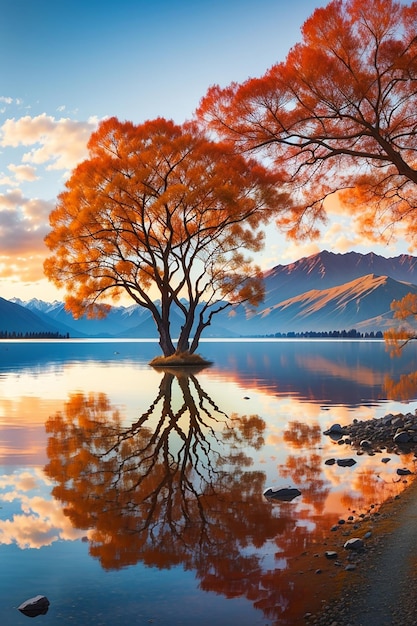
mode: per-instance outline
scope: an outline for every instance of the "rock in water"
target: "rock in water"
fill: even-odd
[[[264,497],[285,501],[291,501],[302,493],[296,488],[284,488],[276,490],[269,488],[264,493]]]
[[[18,610],[27,616],[31,617],[35,617],[39,615],[45,615],[48,610],[50,602],[46,597],[41,595],[38,595],[34,597],[27,600],[21,604],[18,608]]]
[[[337,461],[337,465],[341,467],[350,467],[356,464],[356,460],[352,458],[348,458],[346,459],[338,459]]]
[[[412,474],[411,470],[410,470],[406,468],[398,468],[396,471],[397,475],[401,475],[405,476],[406,475],[410,475]]]

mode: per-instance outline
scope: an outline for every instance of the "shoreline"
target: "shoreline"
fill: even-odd
[[[322,602],[323,606],[321,611],[304,615],[304,623],[308,626],[415,626],[417,611],[417,597],[413,592],[417,578],[417,483],[415,475],[407,477],[412,481],[400,494],[382,503],[379,509],[369,516],[367,533],[371,536],[366,540],[364,550],[357,556],[353,571],[339,571],[328,587],[329,595]],[[331,549],[343,549],[336,538]],[[358,534],[362,536],[366,526]]]

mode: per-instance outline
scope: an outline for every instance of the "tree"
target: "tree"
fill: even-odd
[[[417,294],[410,292],[399,300],[394,300],[391,304],[391,308],[394,312],[393,316],[395,320],[401,320],[398,326],[387,329],[384,334],[385,343],[390,347],[392,354],[398,356],[401,352],[403,347],[413,340],[417,339],[417,332],[415,326],[415,322],[417,318]]]
[[[150,311],[156,324],[164,356],[185,352],[194,353],[203,331],[211,322],[213,315],[235,304],[257,305],[263,293],[259,270],[243,251],[259,252],[263,243],[263,234],[260,228],[288,204],[286,196],[279,191],[279,177],[258,163],[234,154],[226,144],[209,140],[192,122],[180,126],[161,118],[138,125],[112,118],[101,123],[88,143],[89,157],[74,169],[50,217],[51,231],[45,240],[52,253],[45,263],[45,273],[57,286],[66,288],[66,308],[75,315],[104,316],[110,307],[103,298],[117,299],[122,293],[128,294],[136,303]],[[182,317],[182,328],[175,348],[169,327],[174,311]],[[158,304],[152,296],[152,291],[160,298]]]
[[[341,201],[360,216],[361,224],[370,232],[387,229],[386,237],[400,219],[407,228],[410,241],[417,244],[417,175],[416,162],[417,140],[417,1],[407,5],[391,0],[334,0],[325,7],[316,9],[302,27],[302,41],[291,49],[285,61],[274,65],[260,78],[249,79],[242,84],[234,83],[224,89],[213,85],[202,100],[197,115],[204,123],[234,143],[238,151],[258,151],[269,156],[283,173],[294,200],[293,210],[279,215],[279,222],[293,236],[317,235],[317,224],[325,218],[325,199],[337,191]]]

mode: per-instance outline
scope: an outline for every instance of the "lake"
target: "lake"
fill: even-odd
[[[338,520],[365,514],[405,488],[407,481],[397,479],[398,467],[414,468],[414,456],[393,454],[389,463],[381,464],[381,454],[358,456],[322,433],[331,425],[415,410],[413,391],[407,402],[394,399],[389,381],[416,370],[416,345],[407,346],[400,358],[391,358],[382,341],[276,340],[202,341],[199,352],[214,364],[199,372],[157,371],[147,364],[159,351],[156,341],[24,341],[0,341],[0,614],[2,626],[26,624],[28,618],[16,609],[24,601],[41,593],[50,599],[49,611],[37,619],[44,625],[88,624],[231,625],[247,626],[304,623],[304,613],[317,610],[326,594],[322,583],[330,566],[322,558],[327,537]],[[268,488],[297,487],[302,494],[291,501],[271,501],[262,494]],[[326,466],[325,459],[351,457],[357,461],[353,467]],[[322,567],[323,578],[314,573]]]

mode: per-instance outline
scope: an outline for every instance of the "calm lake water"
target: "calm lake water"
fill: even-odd
[[[60,342],[0,342],[0,622],[2,626],[26,624],[28,619],[16,609],[21,602],[41,593],[51,602],[48,613],[37,618],[42,625],[112,625],[127,624],[247,626],[304,623],[304,612],[317,609],[318,596],[315,572],[301,574],[300,556],[323,551],[322,544],[334,524],[354,510],[355,515],[399,492],[405,485],[396,475],[397,467],[413,467],[413,457],[393,455],[389,464],[381,464],[381,456],[359,456],[321,434],[332,424],[415,410],[414,396],[406,403],[392,399],[388,382],[417,369],[415,345],[409,345],[400,358],[390,358],[382,341],[202,341],[200,353],[214,362],[213,366],[195,374],[156,371],[147,364],[160,351],[155,341],[75,341]],[[271,502],[262,495],[266,488],[296,486],[302,495],[290,502]],[[324,465],[325,459],[354,456],[358,463],[352,468]]]

